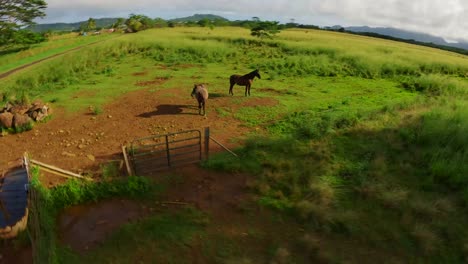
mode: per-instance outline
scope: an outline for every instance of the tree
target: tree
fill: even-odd
[[[255,24],[255,25],[251,30],[251,34],[252,36],[256,36],[260,38],[271,38],[276,34],[280,32],[279,29],[279,22],[275,21],[260,21]]]
[[[0,47],[21,44],[27,44],[30,42],[29,37],[35,38],[34,34],[20,29],[34,24],[33,19],[46,16],[44,10],[47,6],[46,2],[42,0],[0,0]]]
[[[141,15],[131,14],[127,20],[125,22],[127,29],[128,32],[136,32],[150,28],[154,26],[154,21],[150,18],[144,15]]]
[[[153,22],[154,23],[154,27],[158,27],[159,28],[168,26],[168,22],[165,20],[161,18],[155,18]]]
[[[124,24],[125,20],[124,18],[118,18],[116,22],[112,25],[112,28],[116,29],[120,29]]]
[[[95,19],[91,18],[89,18],[87,22],[87,30],[90,31],[94,31],[96,28],[96,23]]]
[[[208,18],[204,18],[200,20],[197,23],[198,25],[202,27],[206,27],[210,26],[211,22]]]

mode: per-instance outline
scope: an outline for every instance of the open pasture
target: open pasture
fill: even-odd
[[[207,220],[197,212],[183,211],[187,218],[171,214],[148,219],[124,227],[88,253],[81,254],[59,247],[57,254],[80,262],[92,259],[109,259],[115,251],[124,252],[121,261],[138,258],[148,262],[173,258],[183,263],[192,258],[204,263],[258,263],[275,261],[289,263],[332,262],[373,263],[377,261],[455,263],[463,262],[468,257],[465,224],[467,220],[468,126],[468,57],[433,49],[389,41],[339,33],[311,30],[284,30],[273,40],[261,40],[251,37],[248,30],[239,28],[201,28],[181,27],[149,30],[100,43],[38,64],[1,80],[0,99],[21,101],[39,99],[49,102],[57,112],[48,123],[37,125],[32,131],[0,138],[0,144],[10,148],[0,156],[3,165],[26,149],[36,156],[69,169],[82,169],[98,178],[103,177],[98,164],[86,157],[91,154],[101,163],[115,156],[124,141],[148,134],[165,133],[191,128],[214,127],[214,136],[240,153],[239,159],[220,153],[202,165],[210,170],[208,182],[215,178],[223,186],[222,176],[230,178],[241,177],[248,199],[234,200],[236,213],[232,216],[228,202],[216,210],[201,206],[213,225],[206,226]],[[250,97],[244,97],[244,87],[234,86],[234,96],[229,95],[229,75],[247,73],[258,68],[262,78],[253,80]],[[194,83],[206,83],[210,96],[206,105],[207,118],[198,115],[197,102],[189,96]],[[168,197],[178,197],[170,187],[192,183],[202,186],[207,182],[189,176],[184,184],[183,172],[167,182]],[[174,230],[174,235],[144,232],[162,228]],[[166,246],[155,240],[161,236],[168,240],[172,250],[162,250]],[[144,242],[140,245],[114,241],[131,241],[141,234]],[[78,147],[82,139],[97,142],[84,149]],[[154,259],[142,253],[148,250],[156,250],[161,254]],[[227,224],[219,215],[233,217],[238,222]],[[216,197],[222,194],[215,188],[209,193]],[[171,218],[181,229],[171,226]],[[38,143],[25,140],[34,137]],[[249,226],[247,232],[239,226]],[[260,209],[262,218],[256,218]],[[272,232],[278,228],[285,232]]]

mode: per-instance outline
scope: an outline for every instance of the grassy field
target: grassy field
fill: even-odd
[[[203,165],[208,168],[223,171],[247,173],[252,176],[251,191],[257,195],[256,204],[269,209],[278,226],[300,227],[301,233],[285,239],[284,248],[269,244],[259,251],[244,249],[242,241],[228,241],[221,235],[208,233],[199,212],[187,211],[150,218],[140,223],[126,226],[102,246],[101,250],[83,259],[65,250],[62,254],[71,254],[78,262],[109,258],[113,251],[126,252],[132,248],[132,243],[116,243],[112,241],[134,241],[138,235],[144,242],[144,248],[163,252],[166,245],[174,245],[161,259],[176,259],[173,263],[184,263],[190,255],[180,243],[194,234],[206,235],[208,241],[221,241],[222,249],[211,244],[204,246],[207,258],[216,263],[238,258],[233,263],[253,263],[273,261],[283,251],[289,252],[286,263],[308,263],[312,261],[357,263],[372,262],[376,259],[407,263],[462,263],[468,258],[466,222],[468,207],[468,62],[465,56],[429,48],[341,33],[311,30],[284,30],[275,39],[262,41],[249,36],[249,30],[238,28],[171,28],[150,30],[83,48],[79,55],[71,53],[25,70],[2,81],[0,92],[4,101],[40,98],[73,112],[91,105],[100,106],[125,93],[137,89],[135,72],[150,71],[149,79],[159,77],[168,79],[159,89],[192,86],[195,79],[209,84],[211,94],[228,94],[227,80],[230,73],[245,73],[258,68],[263,78],[254,81],[252,96],[273,98],[279,103],[274,106],[250,106],[234,111],[230,105],[217,109],[217,113],[239,119],[253,131],[250,140],[237,150],[241,155],[240,160],[221,153]],[[163,232],[174,229],[174,222],[178,226],[172,237]],[[123,257],[122,264],[135,258],[136,254]],[[153,241],[155,237],[164,237],[168,244]],[[243,96],[242,88],[236,87],[236,96]],[[78,93],[91,95],[69,100]],[[265,242],[260,234],[257,241]]]
[[[26,64],[52,56],[59,53],[65,52],[71,49],[109,39],[116,37],[119,34],[106,34],[86,37],[78,36],[76,32],[64,35],[56,36],[51,37],[48,42],[40,43],[21,51],[7,54],[1,56],[0,67],[0,73],[3,73]]]

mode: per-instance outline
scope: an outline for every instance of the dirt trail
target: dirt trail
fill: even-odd
[[[66,51],[58,53],[42,59],[26,64],[3,73],[0,73],[0,79],[6,78],[7,77],[23,69],[30,67],[43,61],[51,59],[68,53],[78,50],[82,48],[100,43],[106,41],[111,39],[107,39],[87,44],[82,46],[76,47]],[[110,38],[113,39],[122,36],[122,35],[112,38]]]

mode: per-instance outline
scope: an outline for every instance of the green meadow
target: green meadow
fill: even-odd
[[[269,41],[251,37],[248,29],[229,27],[213,28],[177,27],[149,30],[108,40],[35,65],[1,81],[0,101],[43,99],[72,112],[84,109],[90,105],[101,106],[127,92],[137,89],[135,72],[150,71],[148,78],[164,77],[169,79],[157,88],[190,87],[195,79],[209,84],[211,94],[228,94],[228,75],[259,69],[262,79],[253,81],[252,97],[272,98],[279,103],[273,106],[247,106],[234,111],[229,105],[209,111],[240,120],[252,131],[244,145],[238,148],[239,158],[220,153],[203,164],[205,168],[229,172],[241,172],[250,175],[249,189],[256,197],[254,204],[270,212],[269,224],[285,231],[287,226],[300,231],[291,236],[279,233],[274,236],[273,243],[268,244],[260,229],[252,230],[253,241],[230,240],[221,234],[206,233],[206,216],[194,209],[157,216],[124,227],[90,256],[81,257],[65,249],[57,249],[57,259],[68,257],[79,262],[105,260],[109,263],[130,263],[133,255],[123,255],[121,260],[111,260],[112,252],[132,252],[132,241],[141,236],[143,249],[159,252],[162,260],[170,259],[175,263],[186,263],[191,254],[182,246],[196,234],[206,238],[199,246],[209,263],[273,263],[285,255],[286,263],[374,263],[380,261],[395,263],[462,263],[468,259],[468,128],[468,57],[440,50],[390,41],[334,32],[298,29],[285,30]],[[25,57],[25,62],[42,54],[85,43],[65,39],[42,44],[54,47]],[[0,70],[13,65],[15,54],[0,56]],[[242,87],[235,87],[234,105],[244,93]],[[260,250],[245,247],[257,242],[266,246]],[[70,100],[76,93],[91,94]],[[151,242],[160,237],[169,244]]]

